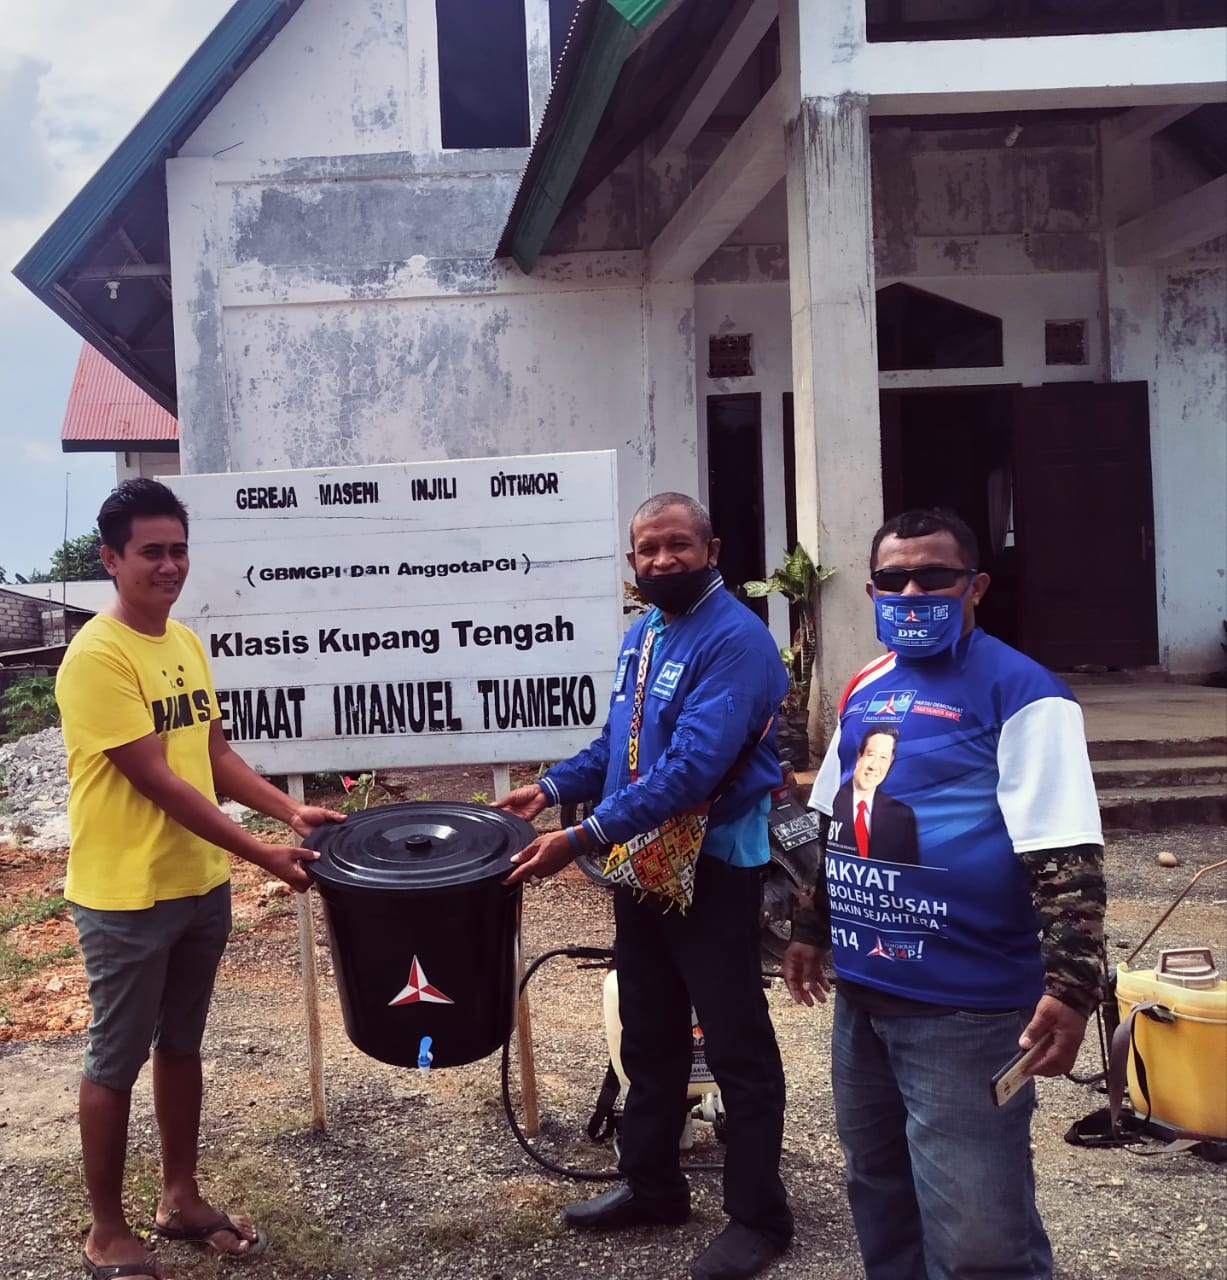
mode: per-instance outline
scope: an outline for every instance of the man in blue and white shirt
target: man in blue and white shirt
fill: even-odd
[[[1019,1049],[1040,1045],[1032,1074],[1055,1075],[1070,1070],[1102,988],[1102,836],[1080,708],[1063,682],[1031,660],[975,627],[975,609],[989,585],[971,529],[952,512],[908,512],[885,523],[873,541],[868,588],[879,638],[889,651],[856,674],[841,700],[838,726],[815,783],[810,805],[828,817],[825,863],[826,897],[816,913],[797,915],[783,973],[795,1000],[824,999],[823,954],[831,946],[838,983],[832,1046],[833,1090],[851,1207],[868,1280],[1050,1280],[1053,1256],[1035,1205],[1029,1130],[1036,1097],[1032,1082],[1000,1108],[991,1100],[990,1079]],[[854,771],[858,746],[875,727],[897,737],[890,793],[915,813],[914,847],[894,849],[877,841],[867,858],[834,802]]]

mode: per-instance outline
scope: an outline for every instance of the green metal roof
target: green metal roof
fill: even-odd
[[[583,0],[561,61],[539,134],[531,153],[514,203],[495,256],[511,255],[523,271],[530,272],[566,202],[639,31],[678,0]]]

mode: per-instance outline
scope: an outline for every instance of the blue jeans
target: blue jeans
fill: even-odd
[[[1035,1205],[1030,1127],[1035,1105],[1035,1085],[1031,1082],[1002,1107],[992,1103],[990,1077],[1017,1052],[1017,1039],[1028,1018],[1028,1010],[993,1013],[959,1012],[931,1017],[873,1017],[837,994],[833,1028],[832,1077],[838,1136],[846,1159],[848,1196],[868,1280],[1051,1280],[1051,1248]]]

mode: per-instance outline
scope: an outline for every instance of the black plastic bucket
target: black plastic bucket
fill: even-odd
[[[351,815],[344,823],[321,826],[304,842],[321,856],[306,866],[322,897],[347,1034],[361,1052],[391,1065],[445,1067],[477,1061],[496,1050],[515,1027],[521,889],[503,885],[513,855],[528,844],[535,834],[529,823],[494,809],[466,803],[415,802],[374,808]]]

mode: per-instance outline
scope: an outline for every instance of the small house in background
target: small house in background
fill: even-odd
[[[95,612],[96,608],[64,603],[64,598],[51,598],[40,593],[61,589],[62,583],[12,587],[0,585],[0,700],[14,684],[29,676],[52,676],[57,670],[69,641]],[[103,587],[114,593],[109,580],[105,583],[71,584],[66,586]],[[8,728],[0,712],[0,735]],[[99,601],[107,598],[98,593]]]
[[[1123,667],[1191,677],[1217,668],[1227,560],[1227,37],[1220,0],[1130,0],[1081,6],[1046,0],[240,0],[16,271],[20,278],[178,422],[184,472],[241,471],[616,448],[623,516],[650,491],[686,489],[710,501],[730,582],[764,577],[795,537],[836,574],[820,594],[817,682],[827,723],[844,679],[875,646],[863,586],[869,537],[885,513],[938,502],[962,509],[978,532],[993,581],[983,624],[1054,668]],[[136,457],[133,474],[169,461],[145,426],[119,443],[117,421],[79,437]],[[788,639],[787,608],[774,598],[766,615],[782,644]]]
[[[116,463],[116,482],[139,476],[157,477],[179,473],[178,422],[120,367],[87,341],[82,347],[66,407],[61,433],[61,446],[64,452],[114,452]]]

